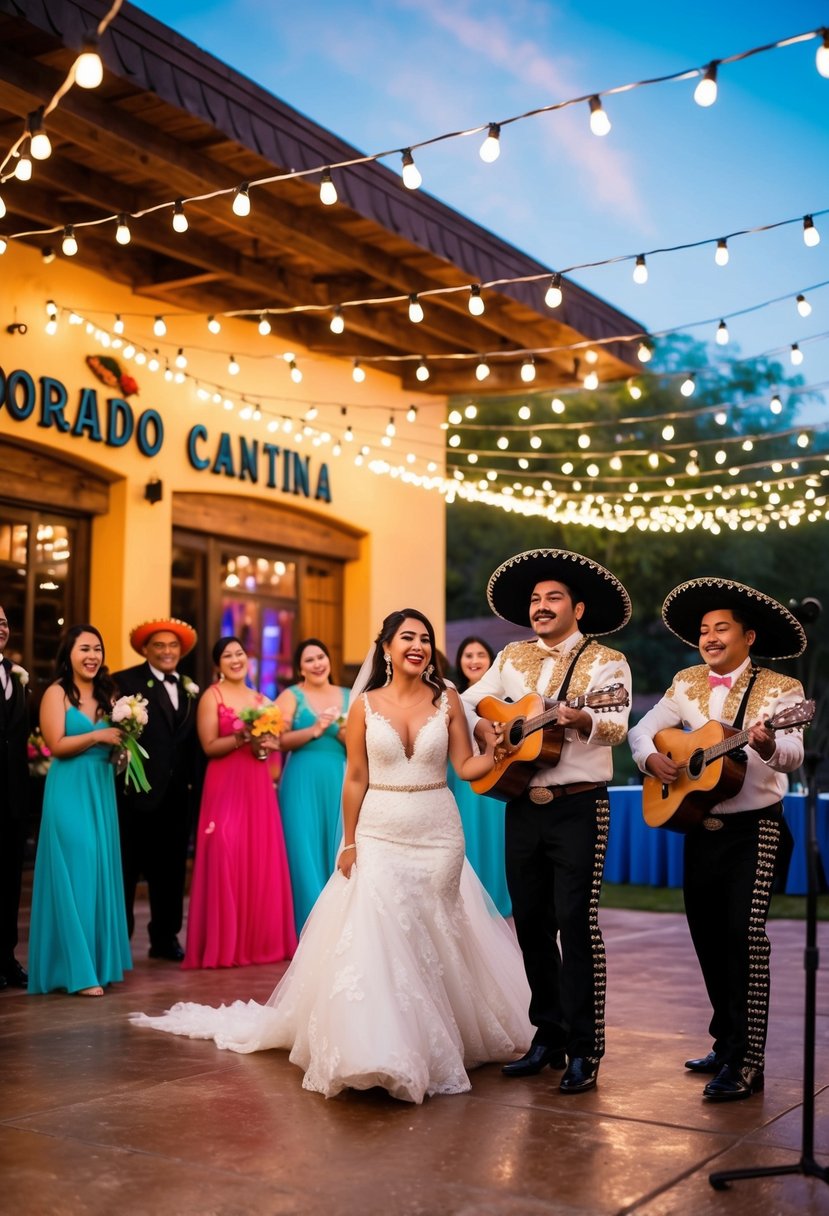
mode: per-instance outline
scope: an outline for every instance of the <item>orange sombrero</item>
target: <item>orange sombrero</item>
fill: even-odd
[[[181,645],[182,658],[195,647],[197,639],[197,632],[190,624],[175,618],[161,618],[144,622],[133,629],[130,634],[130,644],[139,654],[143,655],[143,649],[154,633],[165,631],[171,632],[177,636]]]

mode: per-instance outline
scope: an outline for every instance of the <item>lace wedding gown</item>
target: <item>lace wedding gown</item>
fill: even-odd
[[[245,1053],[272,1048],[290,1049],[290,1060],[304,1070],[303,1087],[332,1097],[345,1088],[365,1089],[380,1085],[398,1099],[421,1103],[425,1094],[461,1093],[471,1088],[466,1069],[526,1051],[533,1033],[527,1015],[529,992],[516,940],[464,858],[464,843],[457,807],[445,783],[448,743],[446,697],[420,730],[410,759],[393,724],[372,710],[364,694],[370,781],[357,826],[358,859],[349,880],[337,872],[328,880],[305,926],[295,957],[266,1005],[240,1001],[218,1008],[180,1002],[161,1017],[132,1016],[136,1024],[190,1037],[213,1039],[218,1047]]]

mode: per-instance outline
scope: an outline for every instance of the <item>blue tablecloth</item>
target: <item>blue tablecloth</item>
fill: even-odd
[[[645,824],[642,815],[642,786],[617,786],[609,789],[611,815],[605,875],[606,882],[661,887],[678,887],[682,885],[683,835],[663,829],[652,829]],[[805,894],[807,887],[807,867],[805,847],[806,821],[806,799],[804,794],[788,794],[784,800],[784,814],[794,837],[794,848],[786,889],[787,894]],[[823,794],[818,798],[817,815],[817,834],[825,876],[829,876],[829,795]]]

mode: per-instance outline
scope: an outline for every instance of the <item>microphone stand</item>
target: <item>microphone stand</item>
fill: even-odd
[[[804,963],[806,975],[801,1157],[797,1164],[766,1167],[744,1168],[714,1172],[709,1175],[709,1182],[715,1190],[725,1190],[733,1180],[800,1174],[807,1177],[816,1177],[829,1185],[829,1169],[818,1164],[814,1156],[815,1095],[814,1090],[815,1056],[816,986],[819,955],[817,944],[817,899],[820,860],[816,826],[817,790],[816,771],[821,758],[818,752],[808,752],[803,759],[807,783],[807,830],[805,843],[807,867],[806,944]]]

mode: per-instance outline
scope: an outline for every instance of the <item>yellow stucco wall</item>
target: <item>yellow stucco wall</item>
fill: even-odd
[[[122,395],[97,381],[84,361],[87,355],[111,354],[139,382],[140,394],[128,399],[136,415],[153,408],[163,420],[164,445],[154,458],[141,453],[134,439],[121,448],[38,424],[40,408],[22,422],[14,419],[6,407],[0,408],[0,435],[38,445],[67,459],[83,461],[112,479],[109,514],[94,519],[90,581],[90,615],[107,639],[109,663],[114,669],[130,659],[127,636],[134,622],[169,612],[173,492],[240,494],[336,521],[364,533],[359,561],[346,564],[344,642],[346,663],[360,662],[385,613],[399,606],[419,606],[433,619],[439,641],[444,635],[445,510],[440,495],[355,466],[353,453],[364,443],[391,463],[403,463],[409,450],[417,456],[411,469],[424,474],[428,458],[443,468],[443,400],[418,397],[416,423],[405,422],[409,400],[394,377],[369,369],[364,384],[353,383],[350,359],[315,358],[300,347],[293,347],[304,381],[294,385],[283,357],[288,346],[274,335],[262,338],[254,324],[223,319],[220,335],[209,334],[204,318],[179,315],[59,256],[47,266],[37,251],[12,243],[0,261],[0,367],[7,378],[16,369],[25,369],[37,384],[44,375],[60,380],[69,392],[64,417],[74,425],[83,389],[95,389],[103,426],[108,398]],[[259,484],[192,468],[187,455],[188,435],[194,424],[204,424],[208,437],[197,449],[212,461],[220,434],[276,443],[310,456],[311,498],[267,488],[261,466]],[[69,309],[110,333],[116,313],[124,315],[125,338],[173,362],[179,346],[187,353],[187,375],[230,388],[238,406],[233,412],[198,398],[195,383],[167,383],[162,374],[124,359],[120,350],[105,350],[82,325],[69,325]],[[320,409],[314,424],[337,438],[351,423],[356,440],[335,457],[329,444],[318,447],[266,429],[268,419],[243,421],[238,412],[240,395],[246,393],[280,414],[300,419],[310,402]],[[314,501],[314,485],[322,462],[328,465],[332,502]],[[158,477],[163,481],[163,500],[152,505],[143,498],[147,480]],[[45,334],[47,300],[54,301],[61,313],[57,332]],[[398,431],[389,450],[380,447],[380,438],[393,410]],[[152,334],[153,315],[165,315],[169,331],[162,340]],[[236,355],[242,370],[235,379],[227,373],[228,351]],[[15,320],[27,324],[27,334],[9,334],[6,327]]]

